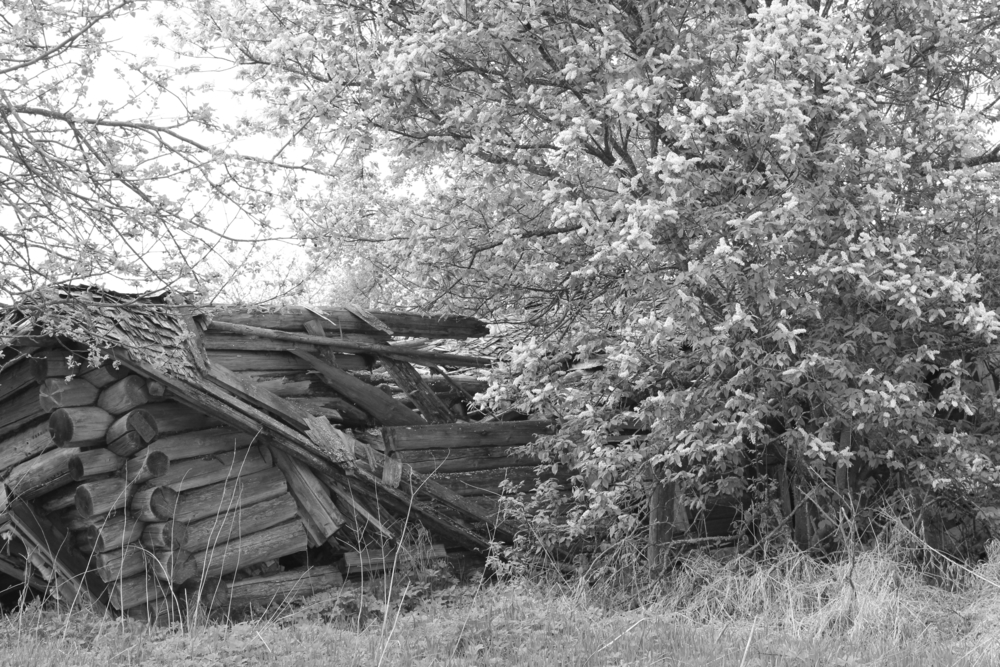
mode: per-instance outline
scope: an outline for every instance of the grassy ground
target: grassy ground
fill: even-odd
[[[376,581],[313,597],[298,606],[232,623],[193,615],[165,629],[82,611],[60,612],[51,605],[32,603],[1,621],[0,664],[24,666],[201,665],[717,665],[721,666],[878,665],[1000,665],[1000,564],[995,559],[974,569],[947,572],[947,586],[932,585],[915,570],[882,553],[860,553],[842,563],[827,565],[790,553],[763,566],[739,559],[723,561],[705,556],[693,557],[674,573],[657,581],[621,580],[621,573],[591,571],[588,582],[556,585],[524,579],[488,586],[460,585],[420,573],[392,582]]]

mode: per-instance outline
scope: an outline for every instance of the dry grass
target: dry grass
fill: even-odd
[[[988,665],[1000,663],[1000,636],[994,631],[1000,621],[1000,557],[971,570],[949,572],[950,590],[930,585],[914,568],[887,551],[866,551],[842,563],[824,564],[790,552],[765,566],[738,559],[723,561],[704,555],[692,557],[673,574],[626,599],[617,583],[612,590],[595,581],[567,586],[520,580],[487,587],[445,584],[424,572],[387,582],[375,581],[314,597],[297,606],[236,623],[202,620],[159,629],[85,612],[62,613],[35,603],[2,620],[0,665],[156,665],[163,667],[186,665],[713,665],[725,666],[874,665]]]

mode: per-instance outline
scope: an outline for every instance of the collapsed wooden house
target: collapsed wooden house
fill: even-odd
[[[4,493],[0,527],[7,539],[0,555],[0,572],[30,587],[49,590],[66,599],[87,599],[140,617],[154,616],[178,600],[198,593],[210,604],[234,607],[277,601],[338,585],[343,577],[381,568],[408,554],[399,548],[407,527],[420,523],[432,538],[429,557],[462,551],[486,552],[491,542],[512,539],[496,518],[494,499],[504,478],[529,480],[534,462],[508,453],[549,428],[544,422],[475,421],[464,406],[483,383],[462,370],[487,367],[491,360],[435,350],[434,341],[482,336],[487,328],[475,319],[340,309],[287,308],[271,311],[191,305],[173,296],[139,297],[102,291],[65,289],[7,310],[0,388],[0,490]]]

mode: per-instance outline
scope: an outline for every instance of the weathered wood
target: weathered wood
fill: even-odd
[[[539,461],[536,457],[518,455],[511,452],[509,447],[501,446],[497,447],[461,448],[448,448],[398,451],[394,454],[400,461],[408,463],[415,467],[422,463],[435,461],[437,462],[454,461],[462,459],[480,460],[486,462],[496,459],[507,459],[514,458],[522,462],[516,465],[538,465]]]
[[[285,352],[290,349],[303,349],[310,352],[317,352],[320,348],[311,344],[276,340],[254,336],[218,332],[205,334],[203,338],[207,352],[210,356],[220,351],[275,352]],[[375,343],[385,342],[389,340],[388,336],[379,336],[360,334],[337,334],[336,337],[350,342]]]
[[[168,394],[166,387],[160,382],[153,380],[147,380],[147,392],[151,401],[167,400]]]
[[[120,415],[142,406],[149,402],[149,396],[146,386],[146,379],[137,375],[130,375],[118,381],[101,391],[96,405],[113,415]]]
[[[101,553],[120,549],[125,545],[137,542],[142,534],[146,524],[135,518],[129,517],[123,514],[119,514],[99,524],[89,526],[83,532],[83,539],[82,544],[87,552],[94,552]]]
[[[156,485],[169,487],[178,492],[190,490],[244,475],[250,475],[271,467],[270,456],[265,457],[260,447],[254,446],[233,452],[219,453],[208,456],[171,462],[170,469],[155,480]]]
[[[36,501],[37,506],[44,514],[51,514],[69,508],[75,508],[76,489],[79,484],[68,484],[52,491],[40,497]]]
[[[108,428],[114,420],[113,416],[99,407],[74,407],[58,409],[51,414],[48,422],[49,432],[54,442],[60,447],[76,447],[103,444]]]
[[[47,378],[47,364],[45,360],[23,356],[20,360],[4,369],[0,379],[0,401],[3,401],[29,387],[42,383]]]
[[[306,597],[343,585],[343,577],[335,566],[315,566],[310,568],[290,570],[276,574],[241,579],[234,581],[224,581],[211,602],[212,607],[227,607],[235,612],[251,605],[274,608],[295,599]]]
[[[181,549],[154,551],[147,560],[154,576],[159,580],[173,586],[182,584],[199,574],[198,565],[190,552]]]
[[[184,492],[180,495],[175,512],[172,517],[175,521],[192,522],[216,515],[220,515],[237,508],[275,498],[287,492],[286,478],[278,468],[269,468],[260,472]]]
[[[7,477],[6,482],[12,496],[27,499],[32,499],[54,490],[71,482],[69,474],[68,465],[70,459],[80,453],[80,448],[56,448],[45,452],[14,467]]]
[[[255,564],[306,550],[308,540],[304,527],[297,518],[287,522],[253,534],[245,535],[240,539],[212,547],[194,554],[198,573],[203,577],[218,577]]]
[[[302,519],[309,538],[309,546],[314,547],[324,544],[346,521],[331,499],[330,492],[316,476],[302,463],[281,451],[276,449],[273,454],[276,465],[284,473],[290,492],[297,502]]]
[[[100,390],[128,376],[130,372],[125,368],[120,365],[116,368],[113,362],[107,361],[99,367],[86,370],[80,377]]]
[[[55,444],[49,434],[47,423],[42,423],[19,432],[0,443],[0,471],[5,471],[30,459],[54,448]]]
[[[349,551],[344,554],[343,565],[343,572],[349,576],[367,572],[388,571],[410,564],[442,559],[447,559],[447,552],[443,545],[434,544],[427,548],[419,548],[403,550],[387,550],[373,549],[362,551]]]
[[[301,330],[307,321],[318,319],[331,335],[358,333],[378,336],[380,332],[344,308],[329,308],[313,309],[301,307],[287,307],[275,312],[260,313],[234,307],[224,307],[212,312],[212,322],[228,322],[291,331]],[[391,329],[397,337],[454,338],[458,339],[485,336],[489,331],[484,323],[473,318],[461,316],[431,316],[408,313],[372,311],[372,315]],[[210,323],[209,332],[214,329]]]
[[[166,474],[170,467],[170,459],[166,454],[160,451],[151,450],[147,448],[139,451],[126,461],[123,471],[126,482],[130,484],[138,484]]]
[[[66,380],[53,378],[45,380],[40,387],[39,396],[39,406],[42,412],[48,413],[60,408],[93,405],[99,393],[98,389],[85,380],[79,379]]]
[[[148,523],[162,522],[173,519],[177,510],[178,494],[168,487],[154,486],[138,490],[134,495],[130,505],[131,512],[140,519]]]
[[[160,432],[154,416],[144,409],[134,409],[114,420],[106,432],[106,441],[111,449],[123,456],[129,456],[135,451],[127,452],[128,447],[133,446],[136,438],[123,439],[129,432],[135,432],[141,442],[148,444],[156,440]]]
[[[67,530],[74,531],[81,531],[85,530],[91,526],[102,524],[108,517],[107,515],[100,515],[86,516],[79,514],[75,506],[75,485],[73,485],[73,504],[65,510],[57,514],[53,519],[54,523],[64,526]]]
[[[40,387],[36,385],[31,385],[4,401],[0,405],[0,438],[23,428],[35,420],[42,418],[47,413],[42,410],[39,402],[40,392]]]
[[[136,575],[146,570],[146,565],[143,548],[132,543],[122,548],[102,553],[93,554],[91,560],[94,570],[101,581],[108,583]]]
[[[349,518],[348,526],[359,534],[369,527],[379,532],[391,543],[397,543],[400,537],[394,530],[382,523],[381,518],[371,511],[360,498],[356,496],[351,487],[345,487],[328,478],[326,482],[336,497],[336,503],[342,514]]]
[[[64,578],[74,590],[74,595],[71,601],[77,599],[93,602],[101,598],[103,587],[94,574],[88,571],[87,560],[73,548],[65,533],[48,520],[40,515],[30,502],[15,499],[8,503],[7,512],[16,531],[22,538],[41,550],[55,567],[60,576]]]
[[[188,541],[188,526],[183,523],[172,521],[146,524],[140,539],[143,546],[152,551],[163,550],[181,549],[186,548]]]
[[[378,389],[331,365],[314,355],[302,352],[295,353],[312,365],[315,370],[319,371],[326,382],[336,391],[370,415],[381,425],[409,425],[426,423],[424,419]]]
[[[533,441],[537,436],[553,433],[552,423],[541,421],[513,421],[511,422],[480,422],[407,426],[385,426],[381,429],[387,451],[394,452],[431,449],[493,447],[510,447],[524,445]]]
[[[86,359],[77,352],[63,349],[48,349],[33,355],[44,364],[46,377],[60,377],[64,378],[76,375],[86,370]]]
[[[427,422],[432,423],[451,423],[456,421],[457,417],[429,386],[424,379],[411,364],[385,356],[379,356],[379,361],[389,372],[397,384],[413,401]]]
[[[350,342],[337,338],[268,329],[254,326],[213,321],[211,327],[219,330],[277,340],[321,346],[341,352],[385,356],[420,364],[443,365],[469,367],[490,367],[494,361],[488,358],[427,351],[417,351],[373,343]],[[309,354],[301,349],[290,350],[297,355]]]
[[[530,491],[534,489],[538,481],[535,469],[530,467],[516,467],[511,468],[473,472],[436,477],[437,482],[463,496],[478,496],[501,495],[504,481],[509,481],[516,491]],[[541,475],[542,480],[557,478],[564,482],[568,479],[569,475],[565,473],[554,475],[549,471]]]
[[[82,451],[68,461],[69,477],[75,481],[82,481],[117,471],[122,468],[126,459],[106,449],[98,448]]]
[[[302,429],[306,426],[306,420],[310,415],[293,404],[258,385],[252,380],[222,366],[210,364],[208,370],[208,378],[221,387],[233,392],[250,403],[287,421],[292,425]]]
[[[79,485],[76,492],[76,506],[79,513],[84,516],[98,514],[102,514],[128,506],[132,490],[122,478],[109,478],[86,482]]]
[[[229,453],[247,448],[254,439],[254,436],[230,429],[222,428],[211,429],[174,435],[160,439],[150,445],[150,451],[161,451],[168,456],[172,462],[198,457],[209,456],[221,453]]]
[[[410,511],[427,526],[464,547],[477,550],[487,549],[492,539],[512,541],[512,534],[459,496],[422,475],[415,473],[406,465],[403,469],[404,481],[399,489],[393,489],[382,484],[380,478],[381,470],[369,467],[356,470],[360,484],[368,485],[389,503],[405,514]],[[192,402],[224,423],[247,432],[262,431],[270,444],[277,446],[309,465],[324,481],[331,477],[342,477],[343,469],[331,462],[329,450],[263,412],[210,384],[191,380],[182,383],[150,367],[134,362],[123,351],[115,351],[116,356],[135,371],[164,383],[180,400]],[[438,501],[459,516],[486,522],[490,532],[478,532],[460,521],[445,515],[430,504],[423,502],[413,504],[412,499],[416,494]]]
[[[291,494],[286,493],[272,499],[236,509],[221,515],[214,515],[188,525],[186,548],[191,552],[203,551],[211,546],[223,544],[283,523],[299,515],[297,505]]]
[[[143,409],[151,415],[157,426],[160,437],[188,431],[199,431],[220,425],[217,420],[202,412],[173,401],[166,401],[158,403],[149,403]]]
[[[293,349],[297,349],[292,344],[275,342],[289,352],[217,351],[208,351],[208,358],[213,365],[222,365],[230,370],[238,372],[245,371],[278,371],[293,372],[310,370],[311,368],[306,362],[289,353]],[[366,371],[371,369],[371,363],[361,356],[353,354],[339,354],[334,356],[338,367],[348,371]],[[307,346],[303,349],[314,349],[314,346]]]
[[[113,583],[109,597],[112,605],[116,610],[123,611],[164,597],[163,585],[157,582],[156,579],[145,574],[141,574],[131,577],[117,580]]]

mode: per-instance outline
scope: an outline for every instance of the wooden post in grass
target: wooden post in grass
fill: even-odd
[[[686,512],[676,482],[666,482],[661,479],[659,474],[654,471],[652,488],[649,497],[649,524],[647,558],[651,574],[657,571],[663,566],[662,559],[667,547],[674,537],[683,533],[689,528]]]

